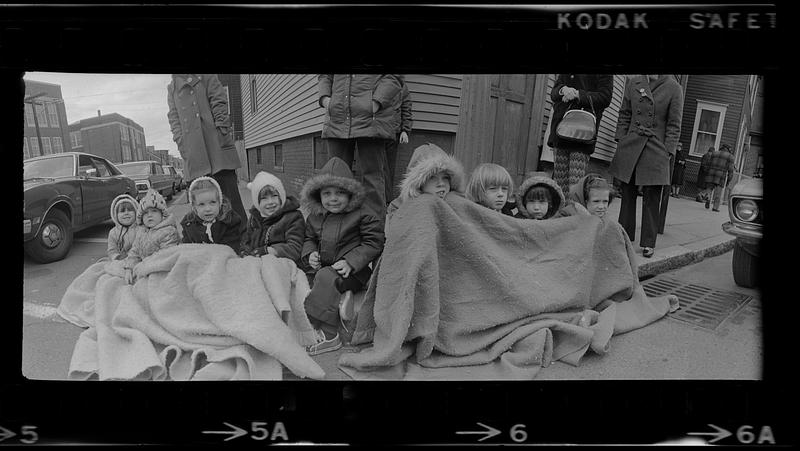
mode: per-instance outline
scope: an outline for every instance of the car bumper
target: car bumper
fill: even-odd
[[[738,239],[740,239],[747,243],[754,244],[759,243],[763,235],[761,228],[753,228],[729,222],[723,223],[722,228],[724,232],[734,236]]]
[[[23,225],[24,241],[28,241],[34,237],[40,224],[41,217],[36,217],[23,220]]]

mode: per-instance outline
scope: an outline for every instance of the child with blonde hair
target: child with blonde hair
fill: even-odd
[[[124,263],[126,282],[133,283],[133,268],[144,259],[160,250],[180,243],[180,237],[174,215],[169,213],[164,198],[156,191],[150,188],[139,203],[139,210],[137,216],[137,222],[140,226],[139,231]]]
[[[137,220],[139,205],[133,197],[127,194],[123,194],[114,198],[111,204],[111,217],[115,225],[109,232],[108,237],[107,255],[109,260],[124,260],[127,256],[136,238],[139,228]]]
[[[187,193],[192,209],[181,221],[183,233],[182,243],[209,243],[227,245],[238,253],[244,225],[239,215],[233,210],[229,200],[222,193],[221,187],[215,179],[206,176],[196,178],[190,185]]]
[[[466,194],[469,199],[486,207],[510,216],[514,216],[515,204],[508,201],[514,191],[513,180],[511,176],[504,167],[493,163],[484,163],[476,167],[471,176],[466,189]]]

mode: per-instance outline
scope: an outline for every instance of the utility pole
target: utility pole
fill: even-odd
[[[31,104],[33,113],[35,128],[37,136],[39,151],[40,155],[43,155],[44,153],[38,120],[38,115],[35,107],[40,105],[33,100],[46,95],[46,92],[41,92],[34,95],[25,98],[24,103]]]

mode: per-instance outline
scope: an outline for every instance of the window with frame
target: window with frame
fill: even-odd
[[[72,148],[81,147],[82,145],[81,133],[80,131],[76,131],[74,132],[70,132],[70,138],[71,146]]]
[[[92,158],[92,161],[94,165],[97,170],[97,175],[100,177],[108,177],[111,175],[109,170],[104,161],[101,160],[96,158]]]
[[[26,159],[30,158],[30,152],[28,146],[28,141],[26,137],[23,137],[23,158]]]
[[[30,127],[35,127],[36,123],[35,124],[33,104],[30,104],[26,103],[25,105],[25,109],[27,124]]]
[[[699,157],[706,153],[709,147],[714,147],[715,150],[719,148],[726,111],[728,105],[711,102],[698,100],[690,150],[690,155]]]
[[[282,144],[277,144],[273,146],[274,152],[274,169],[282,171],[283,170],[284,162],[283,157]]]
[[[49,122],[50,126],[56,128],[60,127],[60,124],[58,114],[57,105],[54,103],[47,103],[47,110],[49,118]]]
[[[261,165],[262,163],[262,149],[263,148],[259,147],[257,148],[256,149],[256,164]]]
[[[39,125],[40,128],[47,127],[47,119],[45,109],[43,105],[41,104],[35,104],[36,106],[36,112]]]
[[[56,153],[63,153],[64,149],[63,148],[62,139],[59,137],[54,137],[53,139],[52,137],[53,145],[53,152]]]
[[[252,113],[256,113],[258,105],[257,102],[257,88],[256,79],[254,75],[250,75],[250,104]]]
[[[42,137],[43,155],[48,155],[53,153],[52,151],[51,142],[49,137]]]
[[[120,124],[119,127],[121,138],[124,141],[128,141],[128,136],[126,131],[126,127],[124,125]]]
[[[30,141],[30,146],[31,156],[34,157],[39,156],[41,155],[40,151],[37,137],[32,137]]]
[[[321,169],[327,161],[327,153],[324,142],[320,135],[313,137],[312,146],[312,151],[314,170],[317,171]]]
[[[131,155],[131,151],[129,145],[126,143],[122,143],[122,150],[124,161],[132,161]]]
[[[78,176],[89,176],[90,170],[94,170],[94,176],[97,176],[96,169],[92,163],[92,159],[87,155],[80,155],[79,157]]]

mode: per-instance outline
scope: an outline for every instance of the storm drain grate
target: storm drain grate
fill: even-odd
[[[680,309],[667,315],[671,318],[707,329],[714,330],[737,309],[752,299],[752,296],[734,292],[720,290],[710,287],[694,283],[688,283],[666,277],[657,277],[642,283],[645,293],[649,296],[658,296],[673,294],[679,297]]]

